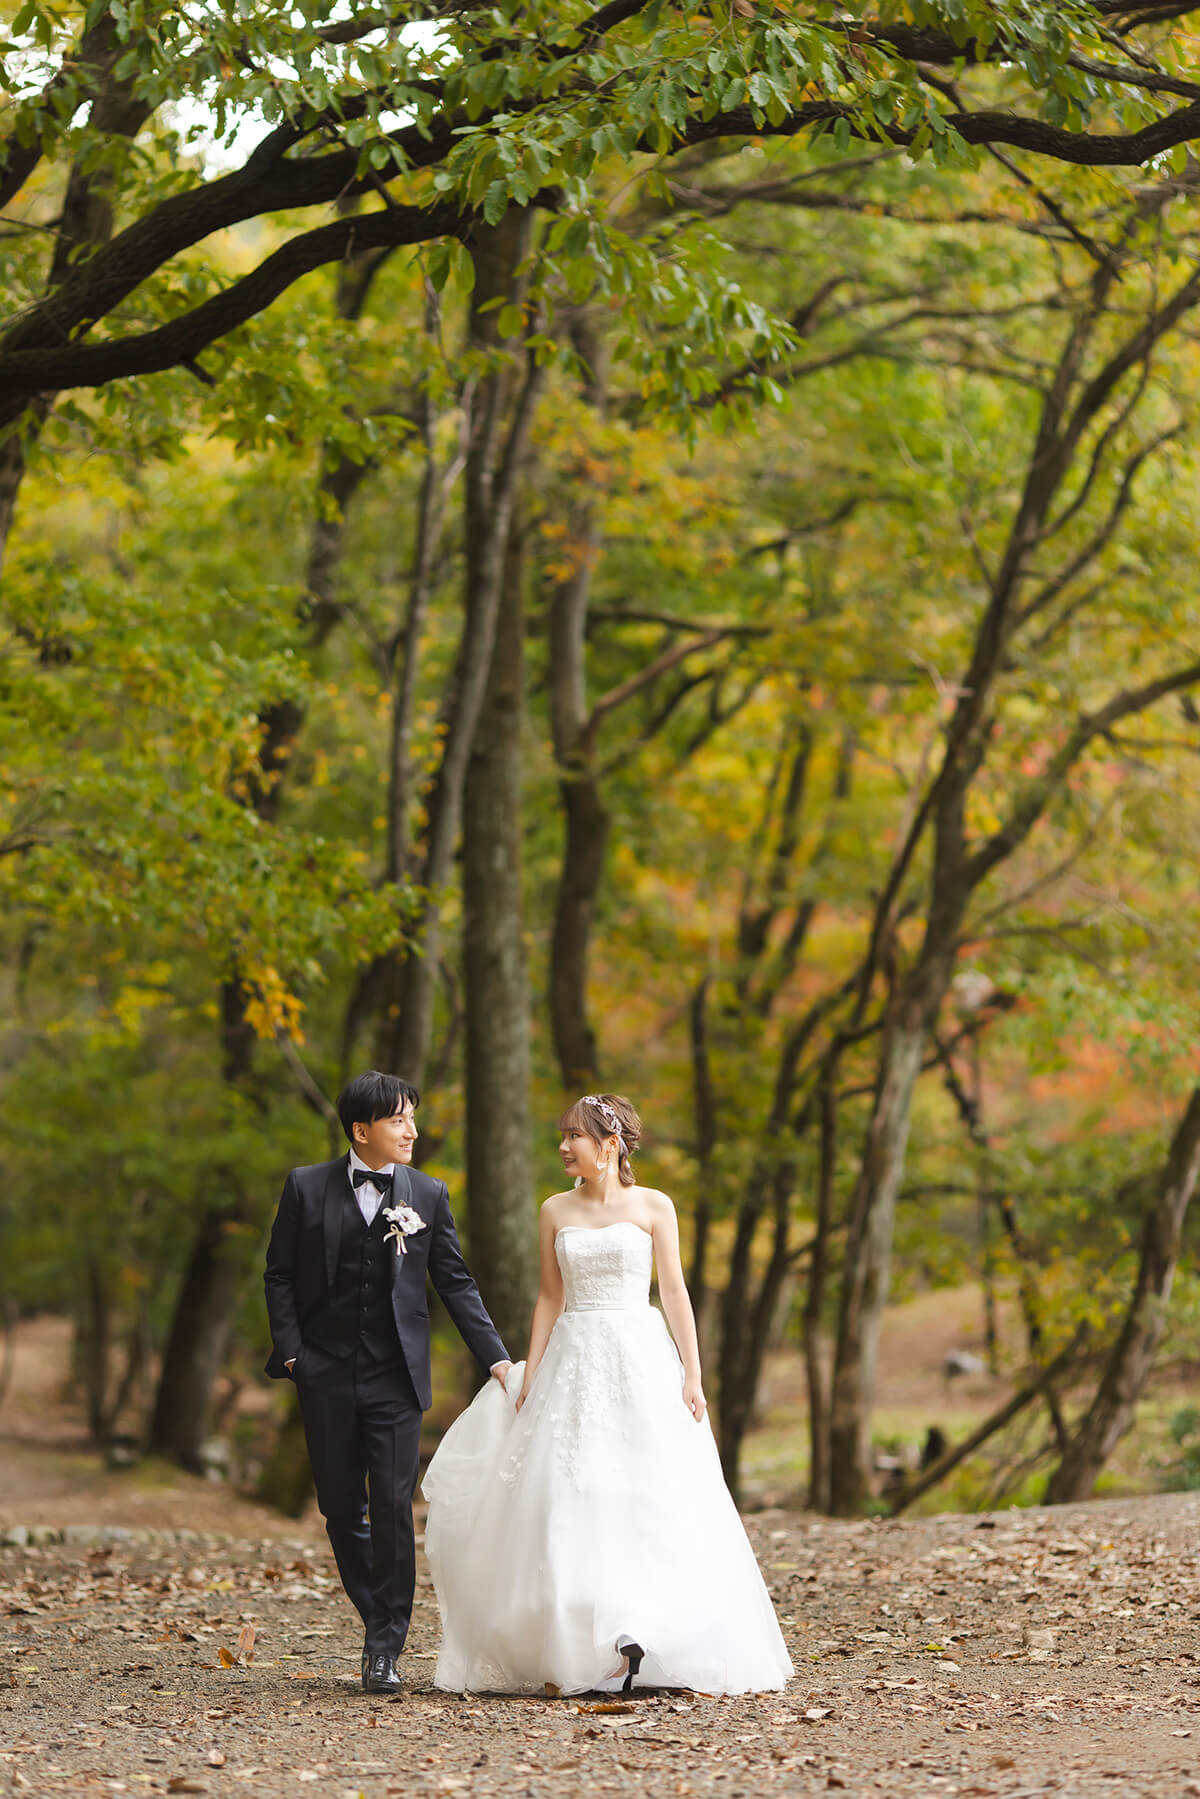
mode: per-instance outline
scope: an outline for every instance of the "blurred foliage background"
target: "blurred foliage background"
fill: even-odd
[[[678,1203],[728,1479],[737,1488],[748,1431],[780,1437],[774,1462],[824,1510],[917,1499],[929,1474],[959,1503],[1087,1494],[1124,1436],[1156,1363],[1186,1375],[1199,1346],[1187,1211],[1197,1164],[1198,527],[1194,25],[1187,8],[924,5],[691,14],[672,7],[454,9],[436,26],[329,6],[179,8],[9,5],[0,371],[4,395],[0,789],[2,1281],[11,1312],[64,1311],[75,1321],[75,1380],[97,1442],[125,1433],[193,1466],[240,1409],[277,1495],[296,1433],[266,1402],[258,1260],[286,1168],[339,1152],[329,1101],[359,1067],[390,1066],[423,1086],[421,1155],[459,1195],[476,1272],[511,1346],[527,1329],[536,1202],[559,1183],[554,1119],[582,1087],[628,1092],[647,1121],[641,1175]],[[878,1343],[887,1304],[926,1306],[902,1341],[916,1375],[946,1342],[929,1295],[965,1292],[966,1408],[924,1389],[899,1419],[877,1415]],[[1174,1423],[1129,1479],[1191,1479],[1196,1418],[1159,1398]],[[249,286],[291,253],[297,272],[251,306]]]

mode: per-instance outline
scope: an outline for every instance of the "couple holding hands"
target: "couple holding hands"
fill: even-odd
[[[723,1477],[706,1414],[694,1320],[682,1273],[675,1210],[666,1194],[639,1185],[631,1167],[641,1122],[623,1095],[585,1095],[563,1114],[559,1149],[568,1185],[540,1208],[540,1282],[525,1363],[512,1364],[462,1256],[445,1183],[411,1167],[418,1093],[409,1083],[374,1071],[350,1081],[337,1102],[350,1153],[288,1174],[270,1237],[264,1281],[273,1347],[267,1373],[296,1382],[319,1503],[345,1590],[364,1622],[363,1688],[376,1694],[402,1691],[397,1665],[410,1624],[416,1570],[412,1512],[422,1415],[432,1402],[427,1280],[490,1381],[446,1433],[425,1474],[426,1540],[443,1626],[434,1684],[446,1690],[508,1693],[629,1689],[633,1683],[728,1694],[782,1687],[792,1670],[768,1594]],[[654,1262],[665,1317],[648,1302]]]

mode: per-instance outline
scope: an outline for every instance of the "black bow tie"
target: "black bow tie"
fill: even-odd
[[[385,1192],[391,1187],[393,1177],[391,1172],[377,1171],[365,1168],[355,1168],[352,1172],[353,1185],[356,1189],[366,1183],[372,1183],[381,1191]]]

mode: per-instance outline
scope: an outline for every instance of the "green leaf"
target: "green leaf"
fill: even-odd
[[[428,254],[426,265],[428,277],[436,291],[441,292],[444,288],[450,272],[450,250],[447,243],[439,242]]]
[[[585,217],[576,217],[570,222],[565,235],[563,246],[565,254],[571,258],[582,256],[588,247],[591,233],[591,222]]]
[[[490,183],[483,197],[482,210],[486,223],[493,226],[499,223],[507,210],[510,196],[507,183],[501,179],[495,179]]]

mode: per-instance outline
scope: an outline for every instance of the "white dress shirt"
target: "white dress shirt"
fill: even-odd
[[[363,1183],[357,1186],[353,1185],[353,1174],[355,1169],[368,1169],[368,1165],[351,1149],[349,1159],[348,1179],[350,1180],[356,1202],[367,1226],[373,1223],[384,1197],[376,1187],[368,1183]],[[380,1170],[368,1170],[383,1175],[394,1175],[394,1164],[388,1164]]]

